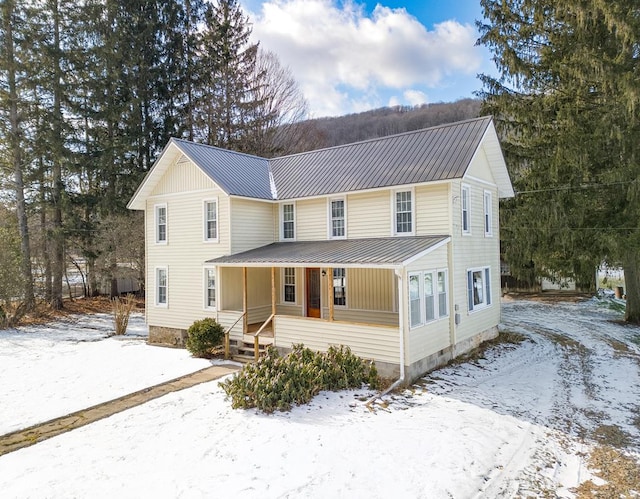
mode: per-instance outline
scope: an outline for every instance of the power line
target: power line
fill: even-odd
[[[539,189],[535,189],[519,191],[515,191],[515,195],[532,193],[553,192],[567,190],[580,190],[592,188],[598,188],[612,186],[629,184],[639,182],[635,178],[634,180],[613,182],[607,183],[592,183],[582,184],[578,186],[565,186],[553,188]]]

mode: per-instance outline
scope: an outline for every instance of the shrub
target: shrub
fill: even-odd
[[[129,294],[123,299],[116,297],[112,302],[112,306],[114,322],[115,335],[124,335],[127,329],[131,311],[135,302],[133,295]]]
[[[371,388],[377,388],[379,384],[378,374],[374,364],[363,360],[352,353],[348,346],[330,347],[326,354],[315,352],[301,345],[294,345],[292,352],[282,358],[274,347],[267,348],[266,356],[254,364],[248,364],[237,374],[219,384],[231,400],[233,409],[241,408],[245,409],[255,407],[267,413],[277,410],[288,411],[293,406],[307,403],[322,390],[338,391],[343,389],[356,388],[367,382]]]
[[[222,344],[224,339],[224,328],[212,318],[206,318],[194,322],[189,328],[187,332],[187,338],[185,344],[186,348],[194,356],[207,358],[212,355],[212,350]]]

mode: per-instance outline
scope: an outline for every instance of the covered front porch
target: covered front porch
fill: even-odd
[[[332,345],[348,345],[355,354],[363,358],[374,360],[383,374],[390,376],[397,375],[406,361],[404,344],[407,319],[406,262],[448,241],[446,236],[278,243],[242,253],[207,261],[206,265],[216,269],[217,319],[229,332],[230,349],[234,353],[249,353],[255,356],[267,346],[272,344],[284,353],[299,343],[318,351],[325,351]]]

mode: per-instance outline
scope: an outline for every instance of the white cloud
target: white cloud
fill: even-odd
[[[390,100],[384,93],[402,94],[404,103],[412,103],[425,98],[424,90],[444,85],[448,76],[475,74],[482,62],[480,53],[474,45],[477,35],[473,27],[449,21],[438,24],[430,31],[404,9],[393,9],[378,5],[369,16],[357,3],[347,3],[339,6],[334,0],[271,0],[262,4],[261,12],[250,14],[253,25],[253,37],[261,42],[262,46],[277,53],[282,63],[291,68],[316,116],[334,115],[357,111],[365,105],[369,108],[383,105]]]

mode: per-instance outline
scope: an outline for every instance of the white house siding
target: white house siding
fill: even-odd
[[[247,289],[248,315],[248,324],[264,321],[271,313],[271,268],[255,268],[247,268]],[[220,309],[226,311],[243,311],[243,287],[242,268],[232,267],[220,267],[220,292],[221,298]]]
[[[416,187],[415,191],[416,203],[416,235],[450,235],[451,225],[450,206],[449,202],[450,196],[450,184],[441,184],[424,185]]]
[[[203,265],[205,261],[229,253],[229,227],[228,223],[229,201],[225,193],[220,189],[198,169],[189,162],[181,161],[169,168],[146,202],[147,279],[147,320],[149,325],[168,328],[187,329],[195,320],[210,316],[215,316],[215,312],[204,308],[204,274]],[[203,200],[217,198],[219,242],[204,242]],[[155,244],[155,204],[167,204],[167,244]],[[166,267],[168,271],[168,307],[160,307],[156,305],[156,267]]]
[[[398,364],[399,354],[399,331],[398,327],[377,326],[331,322],[317,319],[276,316],[275,321],[276,332],[275,343],[277,347],[289,349],[295,344],[302,343],[313,350],[326,351],[330,345],[348,345],[353,353],[363,358],[393,364]]]
[[[409,325],[409,309],[405,314],[407,337],[406,360],[410,365],[451,346],[450,323],[450,315],[416,328],[411,329]],[[445,269],[449,270],[449,279],[451,279],[451,273],[448,263],[447,244],[410,264],[407,268],[407,275],[412,272]],[[451,297],[449,297],[449,314],[453,313],[451,305]],[[405,287],[408,288],[408,277]]]
[[[382,237],[389,237],[391,233],[391,203],[389,190],[383,190],[366,193],[353,194],[347,195],[347,237],[351,239],[361,238]]]
[[[326,240],[327,236],[327,214],[326,199],[321,198],[317,199],[300,200],[295,203],[295,213],[296,221],[295,225],[296,235],[296,239],[300,241],[321,240]]]
[[[231,227],[231,252],[232,254],[252,249],[269,244],[275,241],[274,235],[273,206],[271,203],[250,200],[239,198],[230,198]]]
[[[396,311],[396,302],[397,288],[393,271],[388,269],[363,268],[364,269],[347,269],[346,278],[347,307],[351,309],[362,310],[371,310],[391,312]]]
[[[500,322],[500,262],[499,251],[498,194],[484,151],[480,151],[472,162],[465,178],[452,184],[453,192],[458,194],[453,205],[453,231],[455,280],[454,281],[456,303],[459,309],[460,322],[455,331],[456,343],[466,340],[480,333],[495,327]],[[481,310],[469,311],[467,289],[467,269],[489,266],[491,274],[491,305]],[[471,235],[463,235],[461,223],[460,189],[462,184],[469,186],[471,193],[470,216]],[[492,192],[492,234],[489,238],[484,232],[484,190]]]

